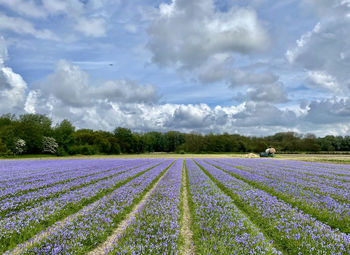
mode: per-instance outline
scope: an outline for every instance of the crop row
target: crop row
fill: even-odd
[[[7,180],[0,184],[14,182],[38,185],[34,188],[0,200],[0,253],[11,254],[85,254],[97,248],[109,248],[104,251],[110,254],[177,254],[182,246],[181,240],[188,237],[180,229],[183,212],[182,189],[187,191],[190,210],[189,221],[197,254],[350,254],[350,208],[345,197],[341,198],[335,194],[348,192],[346,178],[350,173],[346,166],[337,166],[334,174],[329,164],[316,164],[315,176],[311,175],[312,171],[310,163],[298,163],[270,160],[220,159],[175,160],[150,159],[116,160],[82,162],[79,166],[70,165],[72,173],[68,179],[68,163],[64,163],[59,168],[55,161],[53,166],[43,163],[35,168],[35,163],[28,168],[36,176],[21,178],[17,173],[21,168],[9,163],[9,169],[17,169],[11,178],[7,170],[0,171],[0,176],[6,176]],[[132,210],[135,215],[121,233],[115,231],[123,226],[122,222]],[[55,181],[50,182],[49,177],[51,173]],[[182,178],[187,179],[187,183],[182,183]],[[46,169],[40,174],[40,168]],[[133,210],[137,204],[139,209]],[[144,198],[146,202],[139,203]]]
[[[65,193],[58,197],[39,204],[39,205],[28,210],[24,210],[10,217],[0,220],[0,252],[9,249],[26,240],[43,230],[57,221],[69,215],[78,211],[83,207],[93,202],[110,193],[117,188],[134,178],[149,170],[152,167],[148,166],[140,166],[120,174],[107,179],[104,179],[93,184]],[[154,160],[153,167],[158,163],[159,164],[160,160]]]
[[[105,162],[94,161],[90,161],[90,164],[84,166],[84,167],[77,165],[71,168],[69,168],[66,163],[59,167],[66,169],[63,172],[58,169],[55,171],[50,170],[49,172],[35,177],[31,177],[21,178],[20,180],[10,181],[0,183],[0,199],[7,198],[17,196],[21,194],[25,194],[36,190],[53,186],[59,184],[63,184],[68,181],[99,173],[120,167],[125,166],[129,164],[133,164],[133,161],[125,162],[113,162],[109,161]]]
[[[194,220],[193,227],[196,247],[198,254],[248,254],[280,254],[265,237],[263,233],[258,230],[253,224],[236,206],[233,200],[218,188],[203,172],[192,160],[187,160],[186,163],[188,171],[189,189],[191,196],[191,207]]]
[[[70,191],[72,191],[95,183],[122,173],[126,171],[130,168],[128,164],[127,165],[113,169],[105,170],[103,167],[100,172],[96,171],[92,174],[84,176],[72,178],[71,180],[44,188],[34,190],[34,191],[3,199],[0,202],[0,219],[16,214],[19,210],[27,210],[34,207],[38,206],[42,203],[49,199],[52,199]],[[135,166],[140,166],[149,164],[150,163],[143,164],[140,162]]]
[[[21,254],[83,254],[101,242],[105,240],[127,212],[131,210],[132,206],[138,202],[143,196],[153,185],[167,169],[172,162],[168,160],[166,161],[115,190],[111,194],[100,199],[98,203],[92,205],[82,212],[76,217],[71,220],[66,222],[48,234],[45,238],[24,250]]]
[[[245,181],[254,186],[270,193],[311,215],[334,228],[337,228],[346,233],[350,233],[350,200],[335,199],[335,196],[333,192],[336,188],[326,188],[321,192],[316,189],[311,189],[312,185],[308,185],[308,181],[302,180],[287,176],[283,178],[274,178],[274,176],[278,176],[278,170],[273,170],[269,171],[270,175],[264,174],[263,170],[258,169],[253,172],[251,172],[208,160],[214,165],[216,165],[225,170],[235,177]],[[317,176],[310,181],[311,183],[317,181]],[[348,195],[349,190],[344,189],[343,192]],[[341,190],[336,191],[341,194]],[[321,181],[320,182],[319,186],[322,186]],[[279,176],[282,176],[281,172]]]
[[[317,254],[348,254],[350,251],[350,237],[343,233],[333,230],[329,226],[318,221],[314,218],[308,215],[303,213],[297,209],[262,190],[253,187],[248,184],[217,168],[200,160],[198,160],[204,171],[224,190],[230,195],[241,208],[259,224],[259,226],[267,232],[281,248],[292,254],[312,254],[318,252]]]
[[[180,210],[179,205],[181,192],[182,160],[177,160],[160,182],[152,195],[139,210],[137,215],[129,224],[126,229],[114,242],[114,245],[107,251],[112,254],[174,254],[177,249],[177,245],[179,234],[179,222]]]

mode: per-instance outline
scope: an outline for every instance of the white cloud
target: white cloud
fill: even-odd
[[[309,71],[308,73],[309,81],[314,84],[322,87],[334,93],[339,93],[337,94],[343,93],[343,89],[341,87],[338,83],[336,78],[330,75],[323,71]]]
[[[337,125],[339,124],[350,123],[350,98],[345,99],[337,98],[331,98],[331,99],[312,101],[309,105],[307,114],[304,118],[305,120],[314,124],[332,124]]]
[[[40,30],[36,29],[32,23],[24,19],[15,17],[10,17],[0,12],[0,30],[9,30],[19,34],[28,34],[40,39],[45,39],[56,40],[57,38],[52,32],[46,29],[42,30]]]
[[[20,16],[19,17],[9,17],[0,13],[0,29],[5,29],[24,34],[30,34],[41,39],[58,39],[48,30],[39,30],[35,29],[32,23],[21,17],[23,15],[32,18],[47,19],[51,16],[60,16],[61,24],[73,24],[74,30],[79,32],[85,36],[90,37],[101,37],[106,35],[106,21],[103,13],[98,10],[108,5],[107,1],[99,0],[89,1],[85,3],[79,0],[43,0],[40,2],[34,1],[14,0],[8,1],[4,0],[0,0],[0,6],[2,5],[10,9]],[[64,22],[66,18],[68,22]]]
[[[111,130],[118,126],[124,126],[138,131],[155,130],[165,131],[174,129],[186,132],[196,131],[203,132],[236,132],[244,130],[247,134],[246,127],[252,127],[258,125],[264,126],[285,125],[295,125],[295,115],[290,111],[282,111],[268,103],[243,103],[237,106],[223,107],[219,106],[212,108],[205,104],[159,104],[157,90],[152,85],[141,85],[137,83],[123,80],[108,81],[93,85],[88,75],[78,67],[62,59],[52,74],[43,82],[34,86],[28,95],[24,107],[27,112],[34,113],[45,113],[56,121],[68,118],[77,126],[83,128],[104,129]]]
[[[279,108],[272,104],[280,101],[275,98],[285,99],[283,93],[278,91],[284,88],[280,85],[261,87],[249,91],[245,98],[252,101],[244,102],[235,106],[221,106],[211,107],[206,104],[159,104],[156,88],[150,85],[142,86],[135,82],[123,81],[109,81],[93,86],[87,74],[78,67],[62,60],[58,63],[55,71],[42,83],[33,88],[28,95],[24,107],[27,112],[46,114],[56,122],[68,118],[79,128],[86,128],[112,130],[118,126],[128,127],[136,131],[143,131],[156,130],[160,131],[177,130],[184,132],[196,131],[206,133],[210,132],[219,133],[227,132],[249,135],[267,135],[282,131],[313,132],[319,135],[324,135],[329,133],[327,129],[333,123],[331,130],[343,134],[350,131],[344,127],[344,123],[350,123],[350,105],[349,100],[336,99],[312,102],[299,107],[295,106]],[[10,84],[22,84],[17,81]]]
[[[269,45],[269,37],[266,30],[259,20],[254,10],[241,8],[233,8],[226,12],[221,12],[216,9],[212,0],[187,1],[187,0],[175,0],[168,4],[161,4],[159,8],[159,16],[153,21],[148,30],[149,38],[148,47],[153,55],[153,61],[161,66],[174,66],[182,68],[194,68],[206,61],[212,56],[216,54],[229,53],[238,53],[245,54],[266,49]]]
[[[0,36],[0,113],[19,112],[23,110],[23,106],[26,96],[27,85],[20,75],[16,73],[10,68],[5,66],[5,62],[7,58],[7,50],[6,43],[3,37]]]
[[[350,20],[341,16],[317,24],[313,30],[303,35],[294,48],[288,50],[286,54],[289,61],[293,64],[301,67],[306,70],[309,77],[307,81],[313,87],[317,86],[335,94],[344,93],[348,93],[350,89],[350,74],[349,70],[350,66],[350,50],[348,41],[346,39],[350,33]]]
[[[83,33],[86,36],[97,37],[101,37],[106,35],[106,23],[104,19],[98,18],[92,18],[88,19],[83,17],[78,19],[76,24],[75,27],[76,30]]]
[[[208,59],[208,61],[203,64],[196,70],[200,81],[205,83],[209,83],[221,81],[225,81],[233,87],[241,86],[246,85],[262,85],[274,83],[278,80],[278,77],[272,73],[268,71],[256,71],[251,67],[233,67],[234,63],[233,59],[225,54],[216,54]]]
[[[272,104],[275,103],[286,103],[288,100],[286,96],[287,93],[286,93],[284,89],[283,84],[277,82],[275,83],[267,84],[254,88],[250,88],[248,89],[246,94],[240,94],[235,98],[241,101],[246,101],[263,102],[267,102]]]
[[[64,60],[58,62],[54,73],[50,74],[44,82],[35,85],[34,88],[36,90],[35,95],[31,95],[27,108],[35,111],[32,101],[39,95],[42,97],[48,97],[50,96],[66,105],[77,108],[87,107],[100,101],[126,103],[156,103],[159,97],[154,86],[148,84],[146,85],[140,85],[135,82],[124,80],[106,81],[100,84],[93,84],[87,73],[81,70],[79,66],[74,65]]]

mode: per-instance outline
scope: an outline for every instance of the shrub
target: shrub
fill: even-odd
[[[22,139],[18,138],[15,143],[15,154],[18,155],[23,154],[25,151],[26,146],[26,142]]]
[[[42,150],[43,153],[55,154],[58,148],[58,145],[56,141],[53,137],[45,137],[44,135],[43,139]]]

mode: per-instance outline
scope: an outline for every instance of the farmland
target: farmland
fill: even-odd
[[[201,158],[189,158],[110,158],[51,160],[2,160],[0,166],[0,253],[9,254],[284,254],[350,254],[350,165],[285,160],[232,158]]]

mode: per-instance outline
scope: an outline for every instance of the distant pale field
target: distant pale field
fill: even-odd
[[[51,157],[47,156],[43,157],[38,156],[31,158],[32,157],[14,158],[17,159],[75,159],[92,159],[113,158],[120,159],[124,158],[128,159],[147,158],[249,158],[251,153],[244,153],[240,154],[234,153],[212,154],[186,154],[164,153],[147,153],[143,154],[133,154],[111,155],[94,155],[90,156],[82,155],[62,157]],[[292,160],[304,161],[313,162],[324,162],[333,163],[350,164],[350,154],[286,154],[276,154],[273,159]],[[258,156],[258,154],[255,155]]]

